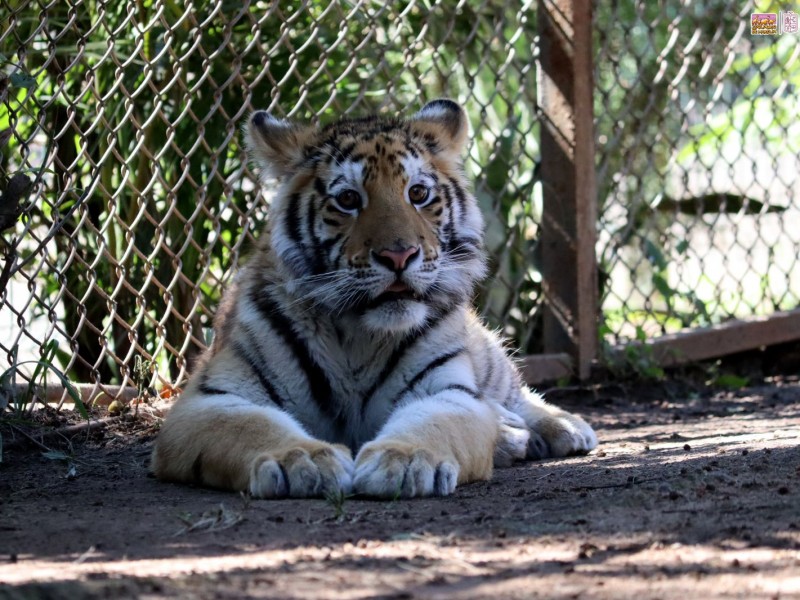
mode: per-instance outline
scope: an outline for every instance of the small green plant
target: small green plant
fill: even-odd
[[[613,351],[611,345],[607,342],[606,337],[611,331],[607,325],[601,325],[599,333],[600,337],[600,345],[605,365],[618,377],[631,375],[648,380],[659,380],[665,378],[665,373],[654,354],[653,348],[646,344],[647,336],[641,326],[636,326],[636,341],[626,345],[622,353]]]
[[[722,387],[729,390],[738,390],[746,387],[749,383],[749,378],[728,373],[719,375],[711,380],[711,385]]]
[[[342,490],[328,492],[325,496],[325,499],[330,506],[334,509],[334,517],[336,520],[340,520],[346,515],[345,502],[350,496]]]
[[[46,396],[47,372],[53,373],[61,382],[74,404],[75,408],[84,419],[89,419],[89,414],[77,390],[66,377],[64,373],[52,363],[58,350],[58,342],[51,339],[45,347],[40,360],[17,362],[18,344],[11,349],[12,365],[0,375],[0,424],[19,420],[25,412],[31,409],[40,389],[44,389]],[[36,365],[26,388],[21,393],[17,393],[16,376],[21,365]],[[3,439],[0,434],[0,463],[3,459]]]
[[[147,384],[154,368],[154,362],[150,360],[145,359],[140,355],[136,355],[135,360],[132,378],[137,389],[137,397],[134,402],[135,406],[134,416],[138,416],[138,411],[139,403],[157,395],[155,390]]]
[[[707,366],[706,370],[708,378],[706,384],[712,386],[722,388],[733,391],[741,389],[749,385],[750,381],[749,377],[737,375],[729,372],[722,372],[722,362],[718,360]]]
[[[76,409],[82,417],[88,420],[89,414],[77,390],[62,371],[54,365],[53,361],[58,349],[58,340],[50,340],[44,348],[41,359],[17,362],[18,344],[11,349],[12,365],[0,375],[0,395],[4,400],[4,405],[13,406],[15,412],[18,416],[27,409],[31,408],[40,388],[46,389],[48,372],[54,374],[62,384],[74,403]],[[26,388],[20,395],[16,393],[16,378],[19,368],[24,365],[36,365]]]

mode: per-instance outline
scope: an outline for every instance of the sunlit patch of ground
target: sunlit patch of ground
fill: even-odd
[[[597,424],[602,446],[590,456],[530,463],[497,471],[492,481],[462,487],[450,498],[379,502],[352,498],[339,505],[325,501],[248,501],[233,494],[159,483],[146,475],[152,431],[108,430],[76,445],[70,462],[43,458],[36,448],[20,446],[7,453],[0,471],[0,584],[0,597],[98,598],[102,597],[437,598],[635,597],[642,598],[791,597],[800,593],[800,383],[783,379],[770,385],[730,393],[638,403],[634,392],[599,392],[576,408]]]

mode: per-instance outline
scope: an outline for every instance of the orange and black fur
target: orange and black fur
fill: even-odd
[[[451,100],[435,100],[409,118],[345,119],[322,128],[279,120],[262,111],[251,115],[245,133],[252,156],[264,175],[281,177],[282,185],[271,206],[269,230],[262,237],[260,249],[238,277],[216,317],[216,339],[164,423],[153,454],[153,470],[159,478],[245,491],[257,497],[305,497],[352,491],[379,497],[448,495],[461,483],[489,478],[494,465],[508,465],[511,461],[586,452],[597,446],[595,433],[581,418],[548,404],[527,388],[499,338],[481,323],[469,305],[475,285],[485,276],[482,217],[464,175],[461,156],[469,128],[464,110]]]

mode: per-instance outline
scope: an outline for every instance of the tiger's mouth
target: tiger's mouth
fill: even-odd
[[[388,292],[403,292],[409,289],[408,285],[398,280],[387,287],[386,290]]]
[[[413,300],[422,300],[422,296],[417,292],[404,283],[396,281],[390,285],[380,294],[369,302],[365,308],[372,309],[390,302]]]

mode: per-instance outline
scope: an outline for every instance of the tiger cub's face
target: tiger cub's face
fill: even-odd
[[[408,120],[374,117],[336,122],[321,129],[276,119],[265,112],[256,112],[250,118],[246,133],[249,149],[265,175],[281,176],[283,184],[271,207],[270,246],[288,273],[287,290],[335,315],[355,315],[372,331],[405,331],[422,325],[431,316],[469,298],[475,284],[485,275],[481,214],[464,178],[460,157],[467,134],[467,119],[461,107],[449,100],[436,100]]]

